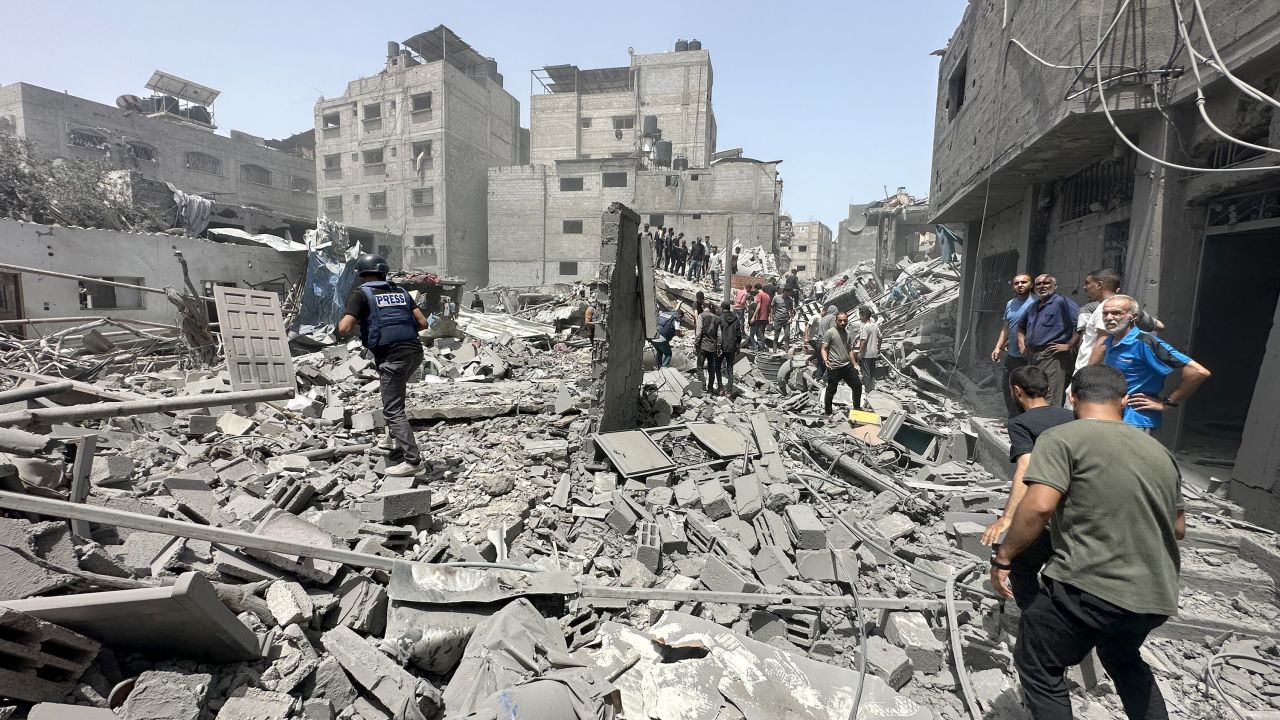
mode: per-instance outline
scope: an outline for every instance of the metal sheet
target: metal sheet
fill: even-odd
[[[215,286],[215,299],[231,383],[234,391],[296,386],[296,377],[283,326],[278,294],[271,292],[250,290]]]
[[[593,435],[594,442],[609,458],[620,474],[626,478],[645,476],[675,470],[676,464],[644,431],[632,430]]]
[[[708,423],[689,423],[687,426],[693,436],[719,458],[736,457],[749,453],[751,446],[747,437],[734,429],[723,425]]]
[[[201,105],[207,106],[212,104],[221,92],[208,87],[159,70],[152,75],[145,87],[156,92],[169,95]]]

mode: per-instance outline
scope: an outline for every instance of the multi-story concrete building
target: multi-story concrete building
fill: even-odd
[[[777,177],[777,163],[736,157],[714,160],[710,167],[680,171],[663,168],[639,168],[633,158],[563,160],[550,164],[495,168],[489,172],[490,283],[511,286],[532,286],[595,277],[598,270],[601,214],[612,202],[621,202],[636,210],[644,223],[677,228],[686,238],[709,237],[715,246],[725,248],[727,239],[738,239],[743,245],[773,247],[781,182]]]
[[[792,223],[792,237],[790,249],[790,266],[808,279],[826,279],[836,272],[836,252],[831,229],[819,220]]]
[[[463,277],[473,285],[487,285],[488,261],[487,173],[490,167],[515,165],[528,160],[521,153],[528,143],[519,126],[519,103],[503,86],[496,62],[479,54],[444,25],[399,43],[389,43],[385,70],[349,83],[342,97],[320,99],[315,106],[317,191],[321,214],[350,226],[385,233],[401,239],[404,268]]]
[[[1010,276],[1019,271],[1056,274],[1060,291],[1084,303],[1082,281],[1090,270],[1107,266],[1125,273],[1124,289],[1165,322],[1164,338],[1204,364],[1214,374],[1194,397],[1166,415],[1159,437],[1172,448],[1194,444],[1199,452],[1215,450],[1234,463],[1232,496],[1257,519],[1280,528],[1280,411],[1280,332],[1275,331],[1280,293],[1280,156],[1264,148],[1280,149],[1280,111],[1275,104],[1280,78],[1280,5],[1268,0],[1202,0],[1196,4],[1124,3],[1118,8],[1090,0],[1026,0],[1008,5],[971,3],[943,56],[939,74],[931,196],[933,221],[966,224],[958,347],[962,361],[973,367],[989,354],[999,328]],[[1199,17],[1185,37],[1174,8]],[[1198,53],[1222,59],[1194,65],[1187,39]]]
[[[314,161],[307,137],[296,136],[285,141],[268,140],[232,129],[229,136],[216,134],[207,106],[219,93],[189,82],[190,97],[208,100],[206,105],[179,105],[179,98],[162,91],[152,99],[122,95],[117,107],[24,83],[16,83],[0,87],[0,131],[31,141],[41,153],[51,157],[103,159],[111,165],[140,173],[145,179],[171,183],[184,192],[205,196],[222,206],[244,206],[287,218],[314,220],[316,206]],[[180,80],[158,72],[149,84],[167,89],[155,79]],[[258,233],[263,227],[240,225],[245,230]],[[218,222],[223,226],[238,226],[235,222]]]
[[[712,73],[709,53],[696,41],[680,41],[673,52],[631,55],[630,66],[585,70],[570,65],[550,66],[533,71],[534,85],[544,92],[531,98],[530,166],[493,168],[489,174],[490,282],[512,286],[533,285],[594,277],[599,266],[598,231],[601,214],[614,201],[628,205],[653,225],[675,227],[689,239],[708,236],[719,248],[736,238],[744,245],[776,250],[782,186],[777,162],[744,158],[740,148],[716,153],[716,120],[711,104]]]
[[[677,43],[675,52],[642,54],[630,53],[630,66],[581,70],[575,65],[548,66],[533,72],[534,82],[543,90],[530,101],[530,160],[537,165],[568,159],[639,157],[655,150],[658,139],[651,130],[660,128],[662,141],[670,143],[671,155],[664,164],[669,165],[674,158],[685,157],[690,167],[708,167],[716,147],[716,123],[712,105],[712,70],[710,54],[697,41]]]
[[[875,259],[877,239],[877,226],[869,221],[865,213],[871,204],[850,204],[847,218],[839,222],[836,235],[837,257],[837,266],[841,271],[850,268],[863,261]]]

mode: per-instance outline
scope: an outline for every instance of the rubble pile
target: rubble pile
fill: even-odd
[[[428,464],[420,477],[388,478],[375,369],[355,344],[295,347],[296,394],[280,401],[214,405],[230,387],[226,369],[190,370],[144,362],[146,353],[103,364],[93,384],[77,383],[77,402],[203,397],[207,406],[44,424],[25,398],[0,411],[0,646],[0,717],[365,720],[512,716],[519,705],[577,718],[848,718],[856,703],[861,717],[1024,718],[1010,661],[1017,608],[990,595],[982,533],[1003,504],[1007,480],[976,462],[1004,440],[995,426],[976,420],[952,394],[949,325],[959,274],[935,261],[902,266],[918,294],[889,303],[893,289],[849,302],[875,304],[882,316],[885,376],[868,399],[875,410],[836,424],[818,414],[820,392],[802,351],[742,353],[736,398],[706,395],[691,372],[690,337],[676,338],[676,364],[645,373],[644,428],[597,434],[590,341],[576,338],[584,295],[576,289],[525,304],[516,314],[468,312],[437,327],[407,404]],[[1280,542],[1209,488],[1188,484],[1183,613],[1161,628],[1143,650],[1178,717],[1201,718],[1280,709],[1275,579],[1280,578]],[[1072,674],[1077,713],[1096,719],[1123,715],[1104,673],[1093,660]],[[46,366],[22,380],[22,389],[64,381]],[[660,289],[679,296],[675,279],[659,274]]]

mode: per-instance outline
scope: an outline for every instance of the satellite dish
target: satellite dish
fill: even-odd
[[[141,111],[142,99],[136,95],[126,94],[118,97],[115,102],[116,106],[120,109],[134,111]]]

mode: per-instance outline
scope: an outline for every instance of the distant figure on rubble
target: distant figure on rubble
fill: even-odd
[[[847,331],[847,313],[840,312],[835,315],[835,323],[822,338],[821,351],[822,359],[826,369],[826,381],[827,385],[824,397],[824,411],[829,417],[833,412],[833,401],[841,381],[848,384],[852,392],[852,408],[861,408],[862,391],[863,387],[859,374],[852,364],[853,337]]]
[[[712,246],[710,251],[712,255],[711,267],[710,271],[713,291],[718,293],[721,289],[721,278],[723,274],[724,266],[724,262],[723,258],[716,247]]]
[[[823,309],[821,315],[813,318],[806,329],[803,340],[809,347],[811,351],[811,360],[816,367],[814,374],[815,380],[823,380],[826,375],[826,365],[822,358],[821,347],[822,341],[829,329],[834,326],[837,313],[836,305],[830,305]]]
[[[864,387],[864,397],[868,397],[875,387],[875,380],[874,375],[880,353],[880,328],[873,318],[872,310],[866,306],[860,306],[859,311],[860,325],[855,350],[855,358],[860,371]]]
[[[794,310],[793,296],[788,292],[783,292],[774,296],[772,300],[771,322],[772,326],[772,339],[775,350],[782,350],[791,344],[791,321]]]
[[[663,270],[666,251],[666,241],[665,236],[660,228],[653,241],[655,261],[655,268]]]
[[[1148,434],[1161,427],[1163,414],[1188,399],[1211,374],[1205,367],[1159,338],[1139,329],[1136,324],[1143,313],[1136,300],[1127,295],[1115,295],[1103,303],[1101,310],[1107,338],[1094,346],[1092,359],[1095,364],[1101,362],[1121,372],[1126,381],[1127,395],[1123,418],[1126,423]],[[1176,370],[1179,374],[1179,384],[1169,393],[1161,397],[1166,378]]]
[[[1037,720],[1073,717],[1066,669],[1081,662],[1092,649],[1114,683],[1128,719],[1169,717],[1159,686],[1139,652],[1148,634],[1178,612],[1180,554],[1177,542],[1186,534],[1179,468],[1170,453],[1152,438],[1123,422],[1126,379],[1114,368],[1093,365],[1083,368],[1073,380],[1072,401],[1077,420],[1048,430],[1039,436],[1023,481],[1029,486],[1015,511],[1005,539],[991,559],[991,584],[1002,597],[1014,597],[1008,581],[1013,559],[1027,550],[1050,523],[1053,553],[1043,571],[1043,586],[1029,609],[1022,613],[1014,660],[1031,714]]]
[[[784,277],[783,284],[783,290],[793,293],[798,300],[800,290],[799,286],[798,271],[794,266]]]
[[[690,251],[690,259],[689,268],[686,277],[691,280],[696,280],[701,277],[702,267],[704,260],[706,249],[702,242],[700,235],[695,241]]]
[[[850,277],[846,274],[834,283],[833,288],[837,289],[843,287],[847,282]]]
[[[730,306],[729,302],[722,302],[721,311],[719,370],[719,375],[721,394],[732,399],[734,390],[734,367],[738,350],[742,343],[744,332],[740,315],[730,311]]]
[[[750,326],[751,336],[750,340],[752,349],[758,351],[763,351],[767,350],[765,331],[770,315],[772,303],[772,298],[763,288],[762,284],[756,282],[754,300],[752,305]]]
[[[1037,299],[1023,313],[1016,328],[1019,349],[1028,362],[1044,370],[1049,379],[1050,389],[1047,398],[1050,405],[1062,406],[1069,373],[1074,364],[1074,358],[1072,345],[1079,309],[1076,303],[1057,292],[1057,281],[1052,275],[1042,274],[1036,278],[1033,287]]]
[[[672,358],[671,339],[680,333],[679,325],[681,316],[679,308],[658,313],[656,333],[650,341],[655,351],[655,358],[658,369],[669,367]]]
[[[982,534],[981,543],[988,546],[996,545],[1007,530],[1027,488],[1023,480],[1036,442],[1040,435],[1050,429],[1075,420],[1072,411],[1059,407],[1051,407],[1046,400],[1049,385],[1047,375],[1037,367],[1024,365],[1014,369],[1009,376],[1009,391],[1023,411],[1008,422],[1010,445],[1010,462],[1015,464],[1010,491],[1001,516]],[[1026,612],[1039,593],[1039,575],[1053,551],[1049,532],[1046,528],[1031,544],[1012,560],[1012,568],[1009,574],[1014,600],[1021,611]]]
[[[482,299],[479,293],[479,287],[476,287],[473,295],[473,299],[470,305],[471,310],[481,313],[485,313],[485,307]]]
[[[722,326],[721,320],[714,311],[714,306],[708,304],[699,315],[698,329],[695,341],[695,350],[699,356],[698,376],[708,392],[715,392],[719,381],[720,337]]]
[[[458,308],[456,304],[451,296],[446,295],[441,297],[441,308],[440,317],[444,320],[455,320],[457,316]]]
[[[1020,351],[1017,338],[1017,327],[1024,311],[1036,300],[1031,293],[1032,279],[1029,274],[1021,273],[1014,276],[1010,284],[1015,295],[1005,304],[1001,329],[991,355],[992,363],[998,362],[1001,351],[1006,351],[1002,375],[1002,391],[1009,419],[1021,412],[1018,404],[1009,392],[1011,373],[1018,368],[1027,365],[1027,360]]]
[[[826,287],[822,280],[817,280],[813,287],[813,298],[820,303],[824,300],[826,292]]]
[[[389,265],[381,255],[363,254],[356,261],[355,270],[360,283],[349,297],[336,330],[338,338],[349,336],[358,326],[361,342],[373,355],[379,378],[379,387],[391,445],[387,458],[386,476],[415,476],[421,468],[421,454],[405,411],[406,392],[408,380],[423,362],[424,352],[417,332],[428,328],[427,319],[403,287],[386,282]]]

